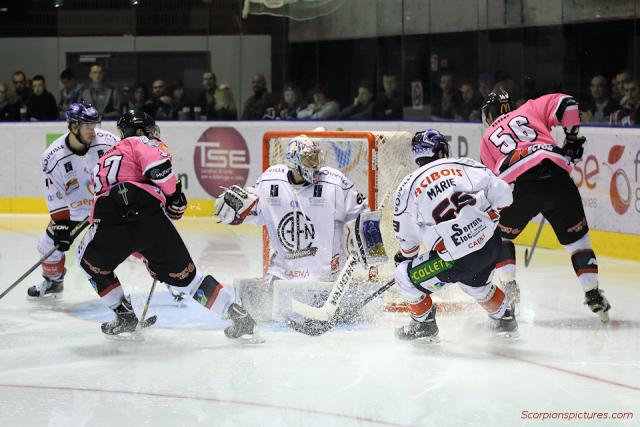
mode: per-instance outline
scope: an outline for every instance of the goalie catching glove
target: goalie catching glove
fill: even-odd
[[[221,222],[232,225],[241,224],[257,203],[259,199],[258,196],[245,190],[245,189],[237,185],[233,185],[225,190],[223,194],[216,199],[215,208],[215,212]]]
[[[345,248],[347,252],[352,255],[366,268],[387,262],[388,258],[384,245],[380,228],[380,223],[382,215],[381,211],[363,212],[354,220],[347,223],[345,227]]]

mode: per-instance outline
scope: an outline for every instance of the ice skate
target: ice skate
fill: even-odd
[[[103,333],[108,338],[118,340],[129,340],[138,341],[144,339],[137,328],[139,321],[134,311],[129,297],[127,297],[113,310],[117,318],[109,322],[102,323],[101,328]],[[143,328],[151,326],[156,322],[157,316],[152,316],[145,320],[141,326]]]
[[[29,288],[27,292],[29,299],[35,300],[40,299],[44,297],[50,297],[56,299],[60,299],[64,288],[63,285],[64,277],[66,273],[66,269],[65,268],[61,277],[53,280],[43,275],[44,280],[41,282]]]
[[[501,287],[503,291],[506,295],[508,299],[510,305],[514,311],[514,314],[517,310],[517,306],[520,302],[520,290],[518,285],[515,280],[510,280],[512,281],[501,282]]]
[[[515,315],[512,308],[507,308],[503,316],[499,319],[493,319],[493,323],[492,325],[494,333],[498,336],[506,338],[515,338],[519,337],[518,326]]]
[[[265,342],[264,338],[257,334],[255,330],[256,324],[254,320],[244,308],[238,304],[232,303],[227,312],[228,318],[233,322],[231,326],[225,328],[224,332],[227,337],[233,339],[242,338],[243,342],[255,344]]]
[[[434,304],[425,321],[420,322],[412,318],[409,324],[396,329],[395,332],[396,337],[402,340],[408,340],[410,341],[417,340],[428,343],[435,343],[439,342],[439,335],[438,337],[439,330],[435,319],[437,306]]]
[[[605,323],[609,322],[609,316],[608,311],[610,310],[611,306],[606,297],[604,297],[602,290],[597,288],[589,291],[585,293],[585,303],[591,310],[593,312],[597,314],[602,322]]]

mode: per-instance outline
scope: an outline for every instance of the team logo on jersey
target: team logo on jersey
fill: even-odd
[[[79,189],[80,186],[77,178],[74,177],[67,181],[65,185],[65,194],[68,195],[73,192]]]
[[[73,169],[72,163],[71,162],[67,162],[64,164],[65,172],[67,173],[71,172]]]
[[[313,197],[318,198],[322,197],[323,186],[321,185],[316,185],[314,186]]]
[[[274,184],[270,186],[270,197],[274,197],[272,198],[278,197],[279,187],[277,184]]]
[[[315,228],[309,217],[308,217],[298,210],[285,215],[279,223],[277,227],[277,235],[280,242],[287,251],[284,255],[286,259],[296,259],[315,255],[319,247],[313,247],[315,236]]]

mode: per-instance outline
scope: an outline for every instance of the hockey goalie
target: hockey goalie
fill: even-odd
[[[271,255],[266,277],[236,281],[237,295],[260,320],[282,320],[297,315],[306,316],[305,308],[322,307],[333,303],[333,309],[320,316],[329,317],[339,305],[347,313],[346,307],[356,303],[371,290],[371,284],[365,281],[351,283],[352,274],[358,264],[367,267],[387,260],[379,228],[380,216],[377,212],[370,212],[366,197],[358,192],[351,180],[338,170],[323,165],[323,153],[318,144],[307,136],[301,135],[292,139],[288,145],[285,163],[272,165],[258,179],[254,186],[246,188],[235,186],[228,188],[216,201],[216,214],[221,222],[232,225],[245,224],[265,225],[269,237]]]

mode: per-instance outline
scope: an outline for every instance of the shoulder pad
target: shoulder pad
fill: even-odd
[[[343,189],[349,189],[354,186],[353,182],[345,175],[340,171],[334,168],[330,167],[322,167],[319,171],[321,175],[320,181],[328,182],[341,187]]]
[[[271,166],[261,174],[257,181],[259,182],[263,180],[271,180],[276,179],[287,180],[287,174],[289,170],[287,166],[283,164],[277,164]]]
[[[419,174],[423,168],[421,168],[408,175],[402,180],[397,189],[395,193],[394,204],[394,215],[399,215],[403,213],[407,209],[409,201],[411,197],[411,187],[413,182]]]

